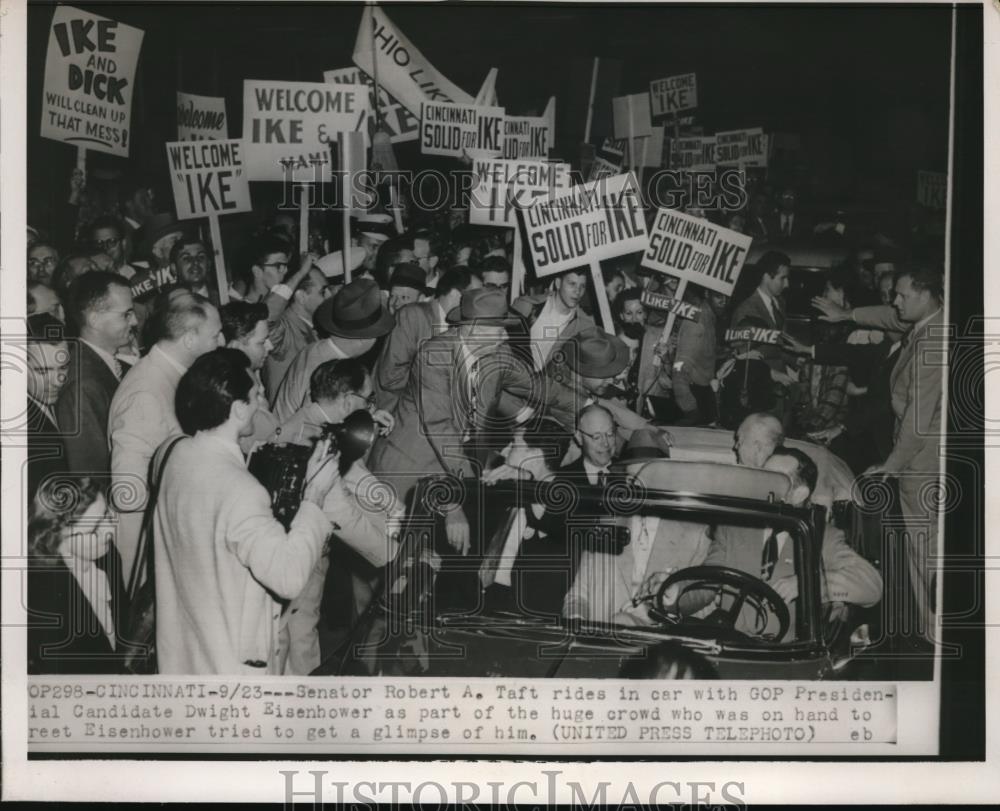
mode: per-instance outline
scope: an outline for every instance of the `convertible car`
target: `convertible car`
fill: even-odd
[[[658,651],[679,660],[696,677],[783,679],[839,678],[851,658],[852,634],[865,618],[856,607],[824,602],[822,539],[829,529],[825,507],[794,508],[781,502],[791,485],[783,474],[726,463],[669,459],[634,465],[604,489],[561,482],[507,481],[488,486],[469,480],[431,478],[421,481],[398,558],[387,569],[381,591],[344,644],[314,674],[540,677],[663,677],[662,671],[636,676],[629,663],[653,660]],[[782,534],[779,564],[795,587],[788,603],[761,577],[761,541],[768,531]],[[510,542],[516,520],[541,514],[546,520],[527,523],[562,540],[528,560]],[[749,539],[751,565],[706,565],[706,554],[725,537]],[[459,503],[471,529],[472,544],[468,555],[455,555],[445,539],[445,515]],[[649,560],[640,584],[630,575],[637,556]],[[576,610],[581,594],[588,610]],[[499,588],[509,599],[493,599]]]

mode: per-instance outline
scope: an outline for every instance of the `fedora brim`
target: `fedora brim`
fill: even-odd
[[[373,324],[356,328],[346,328],[339,325],[330,318],[323,317],[317,319],[317,325],[324,331],[335,337],[354,338],[378,338],[390,332],[395,327],[395,317],[383,306],[381,317]]]
[[[597,366],[588,366],[576,365],[573,370],[582,377],[598,379],[609,379],[615,377],[628,366],[630,358],[630,352],[628,347],[621,342],[615,349],[615,357],[603,365]]]

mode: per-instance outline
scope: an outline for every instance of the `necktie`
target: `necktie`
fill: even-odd
[[[774,530],[771,530],[765,541],[762,551],[761,564],[761,578],[765,580],[769,580],[772,574],[778,559],[778,544],[777,535]]]
[[[475,359],[468,366],[469,423],[462,441],[468,442],[478,427],[477,415],[479,410],[478,389],[478,382],[479,360]]]
[[[607,480],[607,470],[599,470],[597,476],[597,485],[602,489],[606,486]]]
[[[124,372],[124,368],[122,363],[116,356],[114,359],[115,366],[114,367],[114,373],[117,379],[121,382]]]
[[[783,218],[783,231],[786,236],[791,236],[791,220],[790,216],[786,215]]]

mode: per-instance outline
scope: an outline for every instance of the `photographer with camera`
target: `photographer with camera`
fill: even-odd
[[[153,518],[156,600],[156,645],[160,674],[279,674],[278,639],[281,598],[292,598],[302,591],[333,527],[321,508],[339,478],[337,456],[331,455],[328,440],[318,443],[307,464],[303,499],[287,533],[272,514],[270,494],[247,469],[237,441],[252,428],[254,415],[263,402],[263,388],[250,371],[250,361],[242,351],[221,347],[197,359],[179,381],[176,397],[177,418],[186,435],[165,456]]]
[[[394,419],[389,413],[374,408],[375,396],[371,375],[356,358],[323,362],[310,376],[310,401],[274,432],[270,441],[307,445],[326,435],[340,449],[342,476],[327,494],[322,506],[327,518],[334,523],[334,536],[343,546],[319,557],[305,588],[291,602],[284,614],[281,630],[281,647],[285,660],[283,672],[290,675],[307,675],[321,663],[318,626],[322,599],[332,553],[343,562],[352,582],[353,602],[352,617],[336,617],[335,625],[349,626],[358,618],[370,602],[378,570],[395,557],[398,544],[393,527],[403,515],[403,506],[386,485],[370,473],[361,458],[373,436],[353,426],[357,421],[348,418],[357,411],[369,411],[379,433],[385,436],[394,428]]]

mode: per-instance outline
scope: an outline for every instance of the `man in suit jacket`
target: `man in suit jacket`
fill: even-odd
[[[70,361],[69,347],[64,337],[64,325],[46,312],[28,317],[29,338],[27,348],[27,407],[25,415],[25,429],[27,433],[28,458],[27,469],[27,502],[30,507],[38,487],[47,476],[66,472],[65,447],[53,410],[65,381]]]
[[[767,228],[769,240],[774,243],[788,242],[803,239],[811,234],[811,228],[797,209],[797,197],[794,189],[788,188],[783,191],[779,201],[779,208],[774,213]]]
[[[160,319],[163,335],[147,354],[126,374],[111,401],[108,428],[111,451],[112,505],[120,515],[116,541],[126,572],[130,572],[135,559],[147,496],[147,477],[153,453],[165,440],[182,432],[175,413],[175,393],[182,375],[198,357],[222,345],[221,319],[217,310],[207,299],[180,288],[170,293],[162,304],[162,310],[152,317]]]
[[[421,345],[435,335],[445,332],[450,326],[447,321],[447,314],[458,305],[465,290],[483,287],[482,282],[463,268],[453,268],[444,272],[438,281],[433,301],[418,302],[401,307],[396,313],[396,326],[387,337],[376,365],[374,375],[378,407],[392,413],[409,379],[411,368]]]
[[[563,602],[563,615],[595,622],[611,622],[627,625],[651,624],[647,611],[648,601],[634,601],[655,593],[665,577],[674,571],[700,564],[709,548],[705,525],[665,518],[650,514],[638,514],[612,519],[630,531],[630,542],[619,551],[588,549],[582,551],[575,579]],[[625,471],[643,483],[656,487],[658,483],[648,481],[643,467],[651,460],[669,458],[669,447],[660,434],[650,428],[634,432],[622,455]]]
[[[170,266],[179,285],[208,299],[214,306],[219,307],[220,300],[214,268],[214,262],[211,247],[199,238],[186,234],[172,246],[169,256]]]
[[[523,354],[526,359],[530,357],[536,370],[541,370],[564,343],[582,331],[595,326],[594,319],[579,308],[586,293],[588,275],[586,270],[570,270],[555,278],[548,293],[521,296],[512,305],[512,310],[523,318],[523,322],[511,335],[512,339],[511,346]]]
[[[788,533],[752,527],[718,526],[704,562],[705,566],[723,566],[747,572],[769,584],[789,607],[790,624],[784,640],[794,639],[795,631],[795,611],[798,594],[798,576],[794,564],[795,556]],[[842,531],[828,523],[824,529],[821,553],[821,598],[824,603],[845,603],[868,607],[877,603],[882,597],[882,580],[876,569],[847,545]],[[818,475],[815,463],[802,450],[779,447],[764,465],[764,469],[784,473],[792,483],[785,500],[794,506],[807,505]],[[765,627],[760,628],[751,606],[744,606],[735,627],[745,633],[775,633],[778,628],[776,617],[769,613]],[[681,600],[681,609],[688,614],[711,599],[696,593]],[[666,595],[666,602],[672,602],[670,595]]]
[[[250,372],[247,355],[224,347],[196,359],[177,386],[177,416],[181,429],[192,437],[180,440],[165,464],[153,517],[156,591],[156,643],[160,674],[205,675],[278,675],[279,598],[291,599],[303,589],[332,527],[320,506],[339,477],[337,464],[329,452],[329,442],[319,442],[308,463],[302,502],[287,532],[272,515],[270,493],[248,471],[238,444],[239,436],[251,429],[254,412],[263,401],[262,385]]]
[[[493,417],[501,410],[500,395],[503,389],[513,396],[510,402],[524,403],[532,390],[532,373],[523,361],[515,357],[506,344],[505,326],[514,322],[502,291],[482,289],[466,290],[459,306],[448,315],[448,322],[458,327],[424,342],[410,371],[409,384],[403,391],[396,407],[396,426],[391,435],[377,439],[369,460],[372,472],[394,485],[398,498],[404,499],[419,479],[427,474],[450,472],[460,476],[473,475],[474,467],[466,446],[479,432],[487,430]]]
[[[71,361],[66,383],[56,404],[56,415],[63,434],[67,455],[68,470],[78,474],[107,475],[111,469],[108,439],[108,420],[112,399],[127,368],[116,356],[116,352],[129,348],[137,321],[128,282],[122,277],[98,271],[82,274],[73,284],[70,293],[70,315],[79,332],[78,350]]]
[[[269,323],[269,336],[273,349],[267,357],[263,370],[263,380],[269,401],[274,397],[283,378],[295,357],[308,345],[318,340],[318,335],[314,327],[313,320],[316,310],[329,296],[330,286],[328,280],[320,270],[314,267],[299,283],[293,292],[289,305],[280,316]]]
[[[734,309],[730,324],[735,328],[741,327],[746,320],[752,319],[774,330],[783,330],[785,322],[785,312],[781,296],[787,288],[791,261],[788,256],[777,251],[768,251],[758,260],[756,269],[761,274],[757,289]],[[788,366],[789,355],[778,345],[761,344],[755,348],[770,368],[774,381],[787,386],[791,381]]]
[[[323,363],[328,361],[362,356],[374,346],[376,339],[390,332],[396,323],[383,303],[377,284],[370,279],[359,278],[346,285],[317,308],[314,315],[314,323],[328,337],[306,346],[293,360],[274,397],[272,411],[280,423],[286,421],[308,401],[309,381],[314,370]]]

